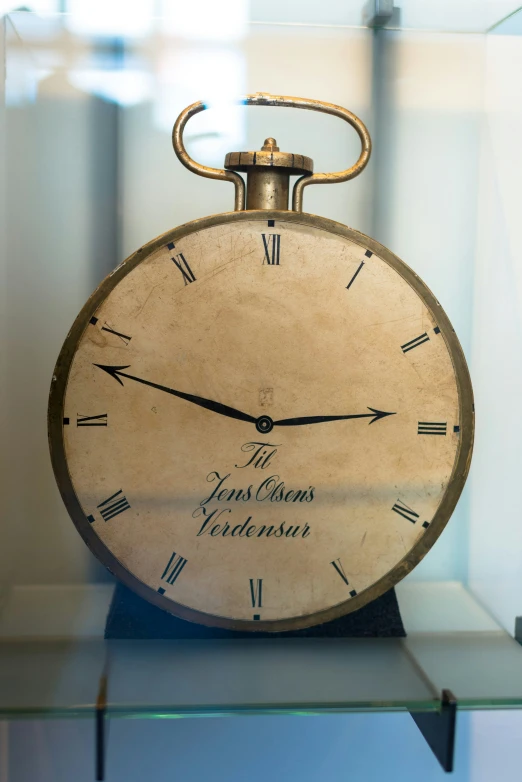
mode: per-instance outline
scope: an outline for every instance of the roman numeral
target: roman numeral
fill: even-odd
[[[262,579],[250,579],[250,592],[252,604],[252,607],[262,608]]]
[[[339,558],[338,559],[331,562],[330,564],[334,567],[338,574],[348,587],[349,583],[345,573],[341,562]]]
[[[92,416],[84,416],[80,414],[77,414],[77,427],[84,426],[107,426],[107,414],[103,414]]]
[[[104,326],[100,330],[106,331],[115,335],[121,339],[124,343],[127,347],[131,339],[131,337],[122,333],[118,332],[110,327],[106,321]]]
[[[412,523],[416,523],[416,521],[420,518],[419,515],[408,506],[404,503],[398,499],[396,503],[393,505],[392,510],[404,518],[408,520]]]
[[[426,332],[401,346],[403,353],[406,353],[411,350],[428,341],[429,341],[429,337]]]
[[[106,522],[118,515],[124,511],[130,508],[130,504],[120,489],[113,495],[101,503],[96,507],[100,509],[101,515]]]
[[[346,287],[346,289],[349,289],[355,280],[364,265],[364,261],[362,261],[351,279],[349,283]]]
[[[338,574],[346,586],[349,586],[349,582],[347,578],[342,564],[340,558],[337,559],[329,563],[335,568],[335,569]],[[350,597],[354,597],[357,595],[357,591],[353,588],[349,593]]]
[[[166,581],[168,584],[172,585],[176,580],[185,566],[187,562],[185,558],[175,552],[173,552],[165,569],[162,574],[161,579]],[[165,590],[161,588],[157,591],[163,594]]]
[[[418,435],[440,435],[445,436],[447,433],[447,422],[418,422]]]
[[[281,236],[278,234],[262,234],[264,249],[263,265],[267,264],[268,265],[280,265],[280,242]]]
[[[185,286],[197,280],[189,265],[181,252],[176,256],[171,258],[171,259],[182,275],[183,281]]]

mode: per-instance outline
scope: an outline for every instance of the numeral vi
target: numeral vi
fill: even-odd
[[[252,607],[262,608],[262,583],[263,579],[250,579],[250,589],[251,601]]]

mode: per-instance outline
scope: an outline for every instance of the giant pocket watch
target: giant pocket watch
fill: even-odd
[[[53,376],[49,408],[50,449],[57,482],[70,515],[85,542],[103,564],[138,595],[178,617],[206,625],[249,631],[279,631],[308,627],[354,611],[384,593],[411,571],[436,541],[450,517],[464,485],[471,457],[474,425],[472,389],[464,355],[447,315],[429,289],[410,268],[380,243],[349,227],[302,211],[303,189],[310,184],[342,182],[357,176],[369,161],[371,142],[363,122],[340,106],[298,98],[258,94],[245,97],[243,104],[316,110],[338,116],[355,128],[363,146],[355,166],[340,173],[314,174],[310,157],[280,151],[272,137],[256,152],[228,153],[223,170],[204,167],[187,156],[182,137],[187,120],[207,107],[199,101],[182,112],[173,129],[173,146],[180,161],[194,173],[235,184],[235,211],[202,218],[171,230],[137,250],[101,283],[82,309],[64,343]],[[289,210],[289,177],[299,174]]]

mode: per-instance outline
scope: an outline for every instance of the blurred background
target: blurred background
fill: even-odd
[[[192,119],[185,138],[190,155],[206,165],[222,167],[226,152],[260,148],[266,136],[275,136],[281,149],[313,157],[316,172],[344,169],[358,156],[358,139],[342,122],[316,113],[238,107],[237,96],[260,91],[315,98],[347,106],[368,125],[375,143],[370,167],[354,182],[306,189],[304,208],[370,234],[393,250],[424,279],[449,314],[469,361],[477,402],[477,442],[470,479],[452,520],[435,547],[398,590],[402,608],[407,611],[422,590],[462,590],[512,636],[522,609],[522,530],[518,484],[522,434],[519,400],[522,383],[522,236],[519,229],[522,170],[522,16],[514,0],[399,0],[387,29],[370,29],[363,1],[345,0],[37,0],[23,4],[0,2],[0,38],[3,99],[0,108],[0,367],[5,381],[0,389],[2,522],[0,526],[0,637],[42,627],[67,610],[81,628],[100,628],[113,584],[82,542],[64,508],[53,479],[46,439],[47,396],[55,360],[76,314],[100,280],[137,247],[170,228],[195,218],[233,210],[233,187],[191,175],[175,158],[170,139],[173,122],[184,107],[203,98],[212,108]],[[112,779],[231,779],[344,779],[378,780],[395,765],[402,778],[438,779],[442,774],[407,715],[364,715],[294,720],[290,718],[172,723],[120,723],[115,730]],[[86,754],[92,727],[75,724],[0,724],[0,781],[93,779]],[[514,775],[515,757],[499,744],[520,722],[517,713],[462,717],[457,780],[509,780]],[[139,762],[126,747],[151,747]],[[25,752],[26,741],[39,750],[34,756]],[[227,766],[236,750],[239,766]],[[506,767],[491,766],[501,754]],[[65,741],[71,750],[60,759]]]

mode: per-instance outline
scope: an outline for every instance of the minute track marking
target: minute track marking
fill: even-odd
[[[167,387],[124,372],[131,365],[116,366],[93,364],[113,377],[123,386],[122,377],[132,380],[165,392],[209,410],[228,417],[254,424],[260,433],[267,434],[276,426],[299,426],[341,420],[371,418],[369,424],[388,416],[397,414],[393,412],[385,412],[369,407],[370,413],[338,416],[311,416],[283,419],[274,422],[269,416],[263,415],[257,418],[231,407],[215,401],[172,389]]]

